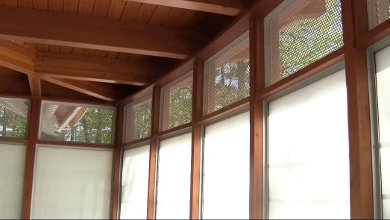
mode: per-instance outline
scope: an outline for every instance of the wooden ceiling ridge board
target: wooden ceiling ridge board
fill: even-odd
[[[28,75],[31,93],[32,93],[32,96],[39,96],[41,93],[41,89],[40,80],[44,80],[82,93],[107,101],[111,102],[116,101],[116,97],[114,93],[111,88],[104,88],[100,85],[96,85],[92,83],[88,82],[83,82],[73,81],[61,79],[54,79],[47,76],[41,74],[35,71],[36,63],[36,56],[37,54],[35,50],[13,42],[4,40],[0,40],[0,66]]]
[[[33,43],[44,44],[110,51],[153,56],[180,59],[185,59],[196,49],[203,40],[195,29],[174,28],[164,27],[153,25],[130,23],[108,18],[75,15],[23,8],[0,6],[0,38],[5,39]]]
[[[128,1],[158,5],[179,8],[197,11],[207,12],[217,14],[232,16],[237,16],[245,10],[249,3],[249,1],[245,0],[126,0]]]

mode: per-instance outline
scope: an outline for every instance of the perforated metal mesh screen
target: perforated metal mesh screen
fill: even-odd
[[[28,128],[28,120],[29,114],[30,104],[29,100],[22,99],[18,99],[0,98],[0,137],[11,138],[18,138],[23,139],[27,138]]]
[[[114,111],[112,108],[104,107],[94,107],[77,104],[53,102],[43,102],[41,112],[40,135],[40,139],[53,141],[74,142],[83,143],[106,144],[111,144],[113,135],[113,125]]]
[[[184,79],[180,79],[170,84],[163,88],[163,95],[162,114],[163,112],[162,121],[162,130],[165,130],[180,126],[191,122],[192,116],[192,75],[184,77]]]
[[[341,15],[341,5],[340,0],[292,0],[285,3],[280,6],[265,19],[266,34],[267,58],[267,85],[270,85],[288,76],[293,74],[316,61],[337,50],[343,46],[343,37]]]
[[[148,137],[151,135],[151,129],[152,107],[152,100],[151,96],[134,103],[129,104],[125,108],[126,119],[124,133],[125,142],[128,143],[132,141]]]
[[[220,109],[245,98],[249,96],[250,88],[250,79],[249,50],[249,41],[248,34],[246,33],[233,42],[205,63],[205,93],[206,91],[205,97],[206,113],[210,113]]]
[[[369,19],[370,27],[373,28],[386,20],[390,18],[390,0],[367,0],[368,6]]]

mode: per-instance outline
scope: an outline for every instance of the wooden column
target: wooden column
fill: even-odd
[[[152,109],[152,130],[150,146],[149,175],[149,180],[148,203],[148,210],[147,219],[155,219],[156,203],[155,198],[156,192],[156,176],[157,166],[158,144],[159,121],[160,107],[160,89],[158,85],[153,88],[153,95],[152,102],[153,100]]]
[[[123,115],[124,107],[121,105],[116,107],[115,138],[114,144],[115,146],[114,152],[113,169],[113,178],[112,185],[113,183],[112,200],[112,214],[111,218],[114,219],[119,219],[120,211],[120,204],[121,182],[121,172],[122,150],[122,146],[123,124]]]
[[[194,63],[193,76],[193,94],[192,99],[193,103],[192,114],[193,118],[192,127],[192,152],[191,171],[192,175],[191,186],[191,196],[190,219],[199,219],[201,214],[201,202],[200,204],[201,196],[201,181],[202,147],[202,127],[200,123],[203,111],[203,79],[204,69],[203,67],[204,63],[195,59]]]
[[[345,63],[347,86],[348,108],[349,126],[350,158],[351,198],[351,218],[368,219],[374,218],[373,178],[372,165],[371,129],[370,116],[369,87],[368,69],[365,48],[357,48],[356,43],[359,36],[368,30],[368,25],[366,0],[342,0],[342,8],[344,32],[345,54]]]
[[[23,211],[23,219],[30,219],[31,217],[32,196],[33,186],[34,169],[37,144],[38,140],[38,135],[40,118],[41,98],[33,98],[31,104],[31,110],[29,120],[29,127],[28,140],[26,160],[25,167],[24,186]]]
[[[251,19],[250,24],[250,60],[251,64],[250,95],[250,127],[251,131],[250,138],[250,195],[250,219],[260,219],[264,217],[263,202],[263,164],[264,166],[263,157],[263,101],[261,96],[265,86],[264,49],[264,37],[263,33],[264,27],[264,22],[259,18],[256,17]]]

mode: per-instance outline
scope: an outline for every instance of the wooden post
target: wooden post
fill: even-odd
[[[25,167],[24,188],[23,209],[23,219],[30,219],[31,217],[32,196],[33,188],[34,169],[36,152],[37,145],[38,139],[38,134],[40,121],[40,117],[41,99],[39,98],[33,98],[31,104],[31,108],[29,126],[28,140],[26,160]]]
[[[357,42],[359,37],[368,30],[368,21],[366,0],[342,0],[342,11],[344,27],[345,59],[345,63],[347,86],[349,129],[350,159],[351,197],[351,218],[368,219],[374,218],[374,205],[372,159],[371,134],[369,91],[369,82],[367,61],[365,48],[357,48]]]

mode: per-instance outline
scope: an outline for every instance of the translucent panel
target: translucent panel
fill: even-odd
[[[383,219],[390,219],[390,194],[388,198],[383,200]]]
[[[249,207],[250,155],[250,132],[249,111],[223,121],[210,125],[205,128],[204,150],[203,161],[203,208],[202,217],[205,219],[245,219],[249,218]]]
[[[152,105],[152,97],[148,97],[140,102],[133,103],[127,106],[126,107],[126,117],[125,132],[124,136],[125,138],[125,142],[128,143],[134,140],[145,138],[150,136],[151,132],[151,127]]]
[[[189,219],[190,197],[191,173],[191,134],[187,134],[179,136],[173,138],[161,141],[159,151],[158,172],[157,195],[156,218],[161,219]]]
[[[380,152],[381,156],[381,163],[382,189],[382,193],[385,195],[390,195],[390,146],[385,146],[387,147],[382,147]]]
[[[93,107],[77,104],[47,102],[43,102],[42,107],[41,114],[40,139],[45,140],[85,143],[112,144],[113,130],[113,124],[114,110],[111,108],[97,107]]]
[[[73,148],[61,148],[45,146],[40,146],[37,150],[34,181],[32,209],[32,217],[35,219],[43,219],[47,218],[52,219],[62,218],[69,219],[110,219],[112,170],[112,151],[108,150],[77,149]]]
[[[22,217],[24,173],[26,153],[26,146],[22,145],[0,144],[0,219],[21,219]]]
[[[341,15],[341,5],[340,0],[291,0],[280,6],[265,19],[267,54],[268,73],[267,76],[267,85],[271,85],[292,74],[293,74],[316,61],[337,50],[343,46],[343,37]]]
[[[386,20],[390,18],[390,0],[367,0],[368,5],[369,23],[371,28],[373,28],[375,27]]]
[[[175,81],[163,89],[163,104],[162,108],[163,112],[162,121],[162,130],[165,130],[183,125],[191,122],[192,116],[192,75],[186,77],[183,79],[179,79],[179,81]]]
[[[206,109],[206,113],[210,113],[243,99],[249,96],[250,84],[249,47],[249,39],[248,34],[245,34],[233,42],[205,63],[205,73],[206,85],[205,90],[206,104],[205,102]]]
[[[16,99],[0,98],[0,137],[13,138],[19,138],[26,139],[27,137],[28,119],[30,104],[29,100],[20,99]]]
[[[148,184],[149,176],[149,151],[150,149],[149,144],[145,146],[139,147],[132,149],[124,151],[123,159],[122,172],[122,190],[120,216],[121,219],[146,219],[147,217]]]
[[[379,114],[379,123],[380,143],[388,145],[390,144],[390,103],[389,98],[390,90],[390,60],[389,62],[390,56],[390,46],[383,49],[375,54],[376,63],[377,79],[378,114]]]
[[[344,71],[342,70],[307,86],[282,97],[269,103],[268,130],[268,170],[269,180],[268,184],[269,190],[269,217],[283,219],[298,218],[350,218],[350,205],[349,156],[347,102],[346,89]]]

